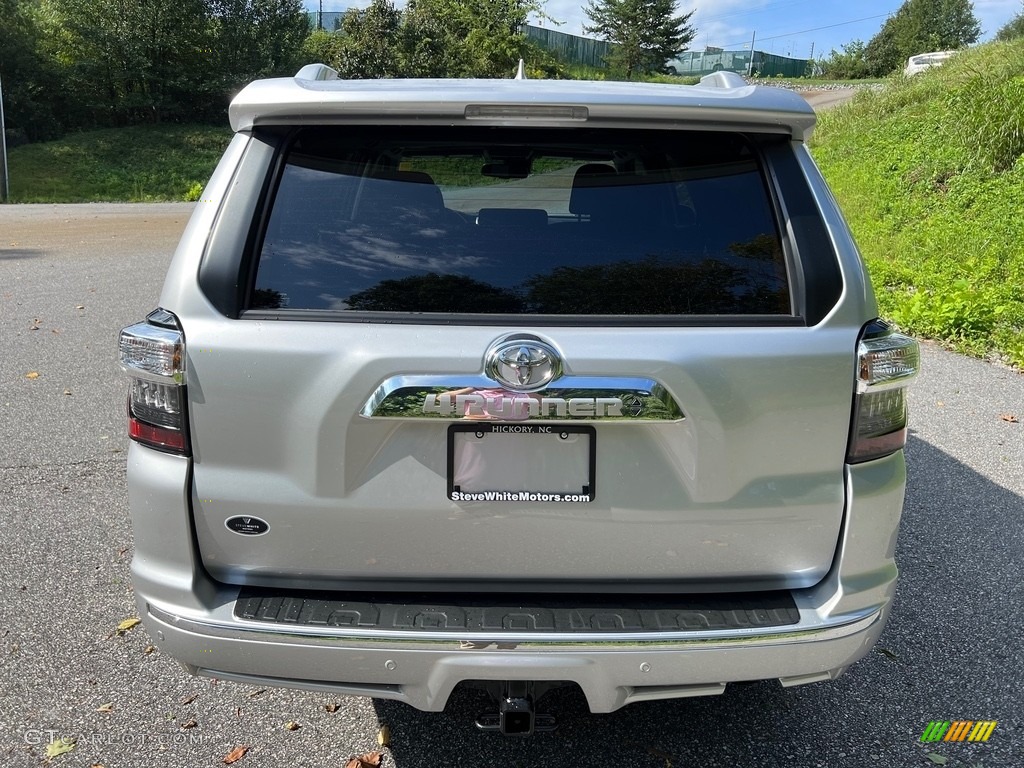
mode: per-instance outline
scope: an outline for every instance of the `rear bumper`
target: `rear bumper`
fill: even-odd
[[[592,712],[609,712],[638,701],[723,693],[728,682],[777,678],[786,686],[834,678],[875,643],[885,621],[881,610],[851,623],[819,630],[732,640],[691,640],[662,643],[560,645],[548,643],[489,643],[449,641],[394,642],[307,635],[273,635],[220,624],[206,624],[176,617],[150,606],[145,622],[164,650],[179,658],[201,658],[201,665],[186,664],[192,673],[260,685],[275,685],[400,700],[422,710],[442,711],[454,687],[464,680],[505,681],[568,681],[580,685]]]
[[[214,582],[200,566],[188,515],[189,461],[132,445],[129,454],[129,489],[136,547],[131,570],[141,617],[161,648],[196,674],[264,685],[268,684],[400,700],[422,710],[442,710],[453,688],[462,681],[564,681],[579,684],[593,712],[610,712],[631,702],[721,693],[729,682],[777,679],[787,686],[834,678],[868,652],[881,634],[895,588],[896,568],[892,558],[906,480],[902,454],[847,468],[847,505],[841,540],[829,575],[814,587],[792,592],[801,616],[797,624],[778,628],[626,634],[612,637],[484,635],[412,636],[339,627],[296,628],[239,619],[232,612],[239,588]]]

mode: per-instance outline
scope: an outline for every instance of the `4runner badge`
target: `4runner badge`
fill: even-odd
[[[477,420],[502,422],[549,421],[655,422],[683,420],[684,414],[672,395],[656,380],[627,376],[577,376],[565,373],[561,355],[552,344],[536,336],[520,332],[500,337],[488,346],[483,356],[483,371],[478,374],[400,374],[384,380],[369,398],[361,411],[362,417],[380,419],[440,418],[450,420]]]

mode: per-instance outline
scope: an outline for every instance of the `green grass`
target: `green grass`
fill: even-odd
[[[158,125],[95,131],[70,135],[56,141],[17,147],[9,151],[9,169],[11,201],[18,203],[53,203],[115,201],[138,202],[196,199],[232,136],[228,128],[192,125]]]
[[[870,269],[883,314],[913,334],[942,341],[959,350],[1024,366],[1024,94],[1024,41],[1013,43],[991,43],[962,53],[943,66],[909,78],[894,76],[883,91],[862,90],[850,104],[821,114],[811,150],[840,202]]]

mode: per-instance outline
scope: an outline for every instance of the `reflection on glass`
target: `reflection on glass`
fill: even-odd
[[[606,150],[594,136],[577,146],[562,133],[536,129],[536,143],[517,132],[466,130],[419,140],[411,134],[392,138],[385,129],[336,141],[329,127],[303,129],[278,182],[249,306],[254,309],[315,309],[372,312],[479,314],[684,315],[791,314],[786,262],[763,176],[753,150],[742,136],[707,133],[668,138],[643,132],[606,131]]]

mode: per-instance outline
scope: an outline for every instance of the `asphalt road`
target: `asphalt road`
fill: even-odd
[[[1024,425],[1002,417],[1024,418],[1024,375],[925,346],[923,375],[912,391],[913,433],[908,449],[910,484],[899,548],[902,578],[894,614],[879,646],[838,681],[785,690],[770,682],[729,691],[721,697],[633,705],[610,715],[589,716],[579,695],[557,691],[541,704],[561,717],[560,730],[525,741],[476,733],[471,720],[487,703],[472,692],[458,692],[443,714],[426,714],[392,703],[193,679],[155,648],[141,626],[117,636],[116,625],[135,614],[127,575],[132,543],[125,492],[124,380],[116,365],[116,331],[155,307],[165,267],[190,210],[188,205],[120,206],[0,207],[0,616],[0,767],[18,768],[43,764],[48,742],[76,738],[75,750],[52,759],[55,766],[126,768],[217,765],[237,745],[251,748],[237,766],[344,766],[347,758],[375,750],[379,723],[388,723],[393,738],[384,766],[652,766],[746,768],[904,768],[936,765],[928,753],[947,759],[946,766],[1024,766],[1024,591],[1020,561],[1024,546]],[[998,720],[988,743],[924,745],[918,740],[930,720]]]

